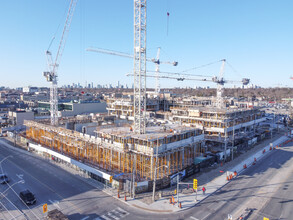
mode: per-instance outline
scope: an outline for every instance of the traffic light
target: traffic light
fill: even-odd
[[[113,176],[110,176],[109,183],[112,183],[113,179]]]
[[[196,191],[197,187],[197,179],[194,179],[193,182],[193,189],[195,189]]]

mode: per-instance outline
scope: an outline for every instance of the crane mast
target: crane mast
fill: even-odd
[[[219,75],[219,79],[220,80],[216,81],[217,85],[217,92],[216,107],[221,108],[223,108],[224,104],[223,97],[223,89],[224,83],[225,83],[223,79],[225,64],[226,60],[224,59],[223,58],[222,63]]]
[[[160,50],[161,48],[159,47],[157,52],[156,61],[157,61],[156,64],[156,71],[155,69],[156,73],[156,80],[155,93],[159,94],[160,92],[160,87],[159,78],[159,74],[160,68],[159,70],[160,66],[160,59],[159,61],[160,57]]]
[[[146,0],[134,0],[134,72],[134,128],[134,132],[138,134],[144,134],[146,130],[146,70]]]
[[[57,80],[58,74],[58,69],[60,61],[65,45],[68,33],[71,23],[75,8],[77,1],[78,0],[71,0],[70,3],[66,19],[61,38],[58,48],[58,49],[54,62],[53,61],[52,54],[48,49],[46,52],[47,59],[49,71],[42,73],[46,77],[47,81],[51,83],[50,92],[50,115],[51,125],[55,126],[58,125],[58,78]]]
[[[159,47],[158,46],[157,54],[156,58],[146,58],[146,61],[154,63],[156,68],[155,69],[156,75],[159,77],[156,77],[155,91],[158,95],[160,92],[160,85],[159,81],[160,71],[160,65],[163,64],[169,64],[175,66],[179,65],[177,61],[161,61],[160,58],[160,52],[161,48]],[[99,48],[88,48],[85,50],[92,52],[94,52],[106,54],[113,55],[130,58],[134,58],[134,56],[133,55],[122,52],[121,52],[110,50]]]

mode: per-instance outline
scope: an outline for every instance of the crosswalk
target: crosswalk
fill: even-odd
[[[129,216],[129,212],[128,212],[125,210],[119,207],[118,207],[114,209],[105,214],[100,216],[100,217],[95,218],[94,220],[118,220],[123,218],[127,216],[128,214]]]

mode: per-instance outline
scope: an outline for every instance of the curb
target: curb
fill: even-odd
[[[158,210],[146,208],[135,204],[131,204],[128,202],[123,200],[123,198],[117,198],[117,196],[102,187],[98,185],[96,185],[91,181],[79,175],[76,175],[79,179],[88,184],[100,190],[106,194],[119,201],[131,207],[133,207],[147,212],[160,213],[164,213],[181,212],[185,211],[196,206],[209,197],[218,191],[231,182],[232,181],[227,181],[213,192],[206,194],[206,196],[200,200],[199,200],[192,205],[186,208],[182,208],[177,210],[176,209],[172,210]],[[4,145],[13,150],[17,150],[18,152],[25,153],[25,154],[30,156],[34,156],[38,158],[44,159],[45,158],[39,156],[36,154],[32,152],[28,152],[28,151],[21,147],[12,146],[12,145],[0,139],[0,140]],[[293,139],[287,136],[282,136],[279,138],[286,137],[286,139],[277,144],[273,145],[278,146],[286,144],[292,141],[293,141]],[[246,163],[247,167],[246,169],[242,168],[239,172],[238,170],[238,174],[234,179],[236,178],[246,170],[251,167],[254,163],[253,161],[250,163]],[[259,161],[263,159],[271,152],[273,152],[273,150],[267,150],[268,153],[264,154],[264,153],[260,155],[257,159],[257,161]],[[65,171],[71,173],[71,172],[58,165],[58,163],[51,163],[50,160],[46,162],[48,162],[57,166],[61,168]],[[258,153],[263,150],[269,147],[270,146],[267,146],[261,149]],[[237,166],[243,163],[245,160],[241,162],[235,166]],[[11,140],[7,139],[5,140],[9,141]],[[97,184],[101,184],[98,181]],[[213,180],[209,181],[212,182]]]
[[[225,183],[213,192],[212,192],[204,197],[202,200],[200,200],[193,205],[187,208],[183,208],[183,209],[177,211],[182,211],[187,210],[196,206],[207,198],[212,195],[225,186],[231,182],[232,181],[228,181]],[[286,139],[277,144],[274,144],[277,146],[286,144],[290,142],[290,140],[293,141],[293,139],[292,139],[287,136],[282,136],[279,138],[286,137]],[[238,176],[252,166],[254,162],[250,163],[245,165],[247,165],[247,168],[243,168],[239,171],[237,176],[234,178],[238,178]],[[269,150],[267,154],[261,154],[261,156],[257,158],[258,160],[259,161],[263,159],[267,156],[265,155],[269,155],[270,152],[273,152],[273,150]],[[267,146],[260,150],[261,151],[270,146]],[[241,164],[241,163],[242,162],[238,163]]]

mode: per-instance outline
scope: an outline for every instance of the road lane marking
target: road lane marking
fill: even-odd
[[[89,218],[89,216],[87,216],[83,218],[80,220],[85,220]]]
[[[22,180],[24,175],[22,174],[16,174],[17,177]]]
[[[193,219],[195,220],[199,220],[198,219],[192,216],[189,217]]]
[[[101,216],[101,217],[106,220],[113,220],[104,215]]]
[[[110,211],[112,212],[117,216],[123,217],[123,213],[121,213],[118,211],[114,209],[115,210]]]
[[[55,200],[51,201],[53,200],[47,200],[52,203],[52,205],[58,208],[59,209],[61,209],[59,205],[58,206],[59,202],[60,201]]]
[[[224,201],[220,201],[215,204],[212,205],[214,206],[210,208],[215,211],[216,211],[223,205]]]
[[[206,219],[210,214],[211,216],[211,213],[209,213],[203,218],[202,219],[202,220]]]
[[[73,203],[66,199],[50,187],[48,187],[50,186],[46,184],[35,177],[27,171],[22,168],[18,165],[17,165],[11,161],[10,161],[12,164],[22,171],[35,180],[40,183],[40,184],[44,186],[54,193],[58,196],[65,202],[67,202],[73,206],[77,210],[80,212],[82,212],[82,210],[77,206]]]
[[[107,213],[107,215],[116,220],[119,220],[120,218],[116,216],[113,214],[112,215],[112,211],[111,211]]]
[[[120,213],[121,211],[123,216],[120,217],[124,217],[128,215],[130,215],[128,214],[130,213],[125,210],[119,207],[117,207],[116,210],[118,210]]]

